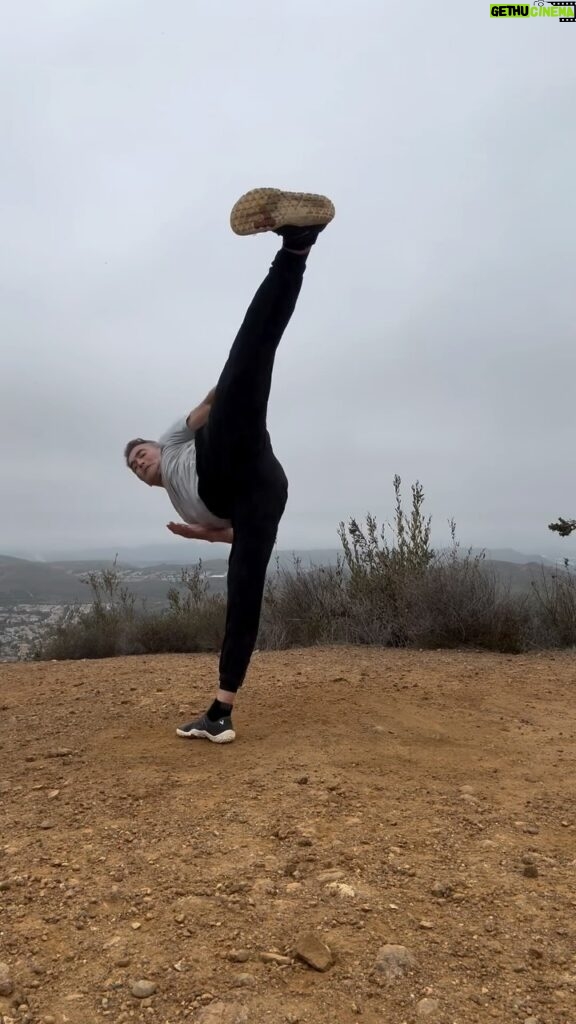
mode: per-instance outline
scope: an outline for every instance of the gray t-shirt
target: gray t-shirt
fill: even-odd
[[[189,524],[197,524],[217,528],[228,528],[232,523],[228,520],[219,518],[211,513],[199,496],[198,491],[198,479],[196,465],[195,432],[189,428],[184,415],[158,440],[161,447],[161,469],[162,481],[172,504],[184,521]]]

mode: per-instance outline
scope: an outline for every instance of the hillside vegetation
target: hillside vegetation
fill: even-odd
[[[352,519],[338,528],[343,552],[335,565],[306,568],[297,560],[290,570],[279,564],[267,584],[258,643],[262,650],[335,643],[428,648],[467,647],[513,653],[530,650],[572,646],[576,643],[576,576],[568,569],[515,566],[516,582],[520,575],[528,587],[506,585],[482,555],[460,550],[453,523],[451,549],[437,553],[431,545],[431,519],[424,514],[424,493],[419,483],[412,486],[410,513],[403,511],[400,478],[394,478],[396,505],[391,533],[370,514],[363,525]],[[225,616],[225,580],[220,580],[221,593],[211,587],[201,564],[184,572],[166,591],[166,608],[151,610],[138,603],[137,596],[115,568],[88,574],[94,602],[88,611],[69,610],[36,651],[36,657],[55,659],[110,657],[115,655],[172,652],[208,652],[218,650],[222,642]]]

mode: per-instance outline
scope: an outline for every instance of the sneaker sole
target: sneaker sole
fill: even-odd
[[[287,192],[270,188],[257,188],[243,195],[235,204],[230,215],[230,222],[233,232],[238,235],[251,235],[276,230],[285,226],[303,227],[325,226],[335,217],[335,208],[332,202],[325,196],[314,194]]]
[[[222,744],[233,742],[237,734],[232,730],[227,730],[221,734],[216,736],[212,735],[204,730],[192,730],[187,733],[177,728],[176,733],[180,738],[204,738],[214,743]]]

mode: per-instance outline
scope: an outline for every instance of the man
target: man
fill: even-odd
[[[225,633],[219,664],[219,686],[213,703],[202,716],[176,730],[179,736],[226,743],[236,739],[231,717],[235,697],[244,680],[256,642],[267,569],[287,499],[288,483],[284,470],[274,454],[266,424],[275,353],[298,299],[309,252],[319,234],[334,216],[334,205],[324,196],[258,188],[244,195],[233,207],[230,220],[235,234],[246,235],[270,231],[282,236],[283,244],[248,310],[215,389],[188,416],[181,419],[156,442],[136,438],[125,447],[126,462],[140,480],[151,486],[163,486],[184,523],[169,523],[168,529],[183,537],[231,543],[227,581],[227,607]]]

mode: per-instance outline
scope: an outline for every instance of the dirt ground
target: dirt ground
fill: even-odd
[[[215,677],[217,658],[201,656],[142,657],[93,662],[0,665],[0,1021],[87,1024],[97,1021],[214,1024],[387,1024],[574,1023],[576,1017],[576,662],[573,655],[518,656],[332,648],[256,654],[235,720],[239,739],[228,747],[175,737],[174,727],[205,706]],[[321,972],[299,956],[310,932],[329,948],[332,963]],[[383,946],[407,946],[408,966],[388,958]]]

